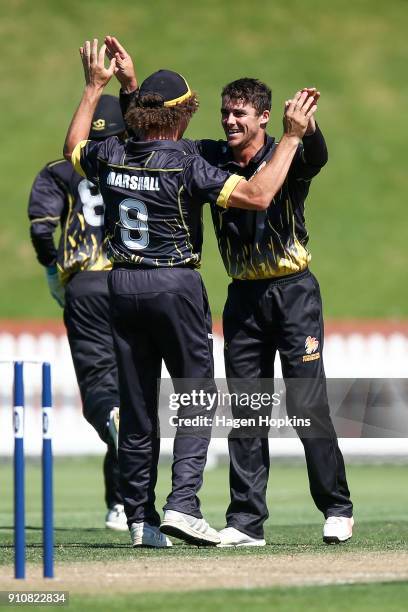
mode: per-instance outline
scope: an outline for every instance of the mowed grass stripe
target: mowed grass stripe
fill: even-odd
[[[350,487],[355,505],[356,528],[352,541],[341,547],[326,547],[321,540],[323,518],[315,508],[309,493],[306,471],[302,462],[289,463],[273,462],[268,492],[270,517],[266,525],[267,547],[254,549],[198,549],[179,544],[167,551],[138,550],[137,557],[146,558],[160,556],[197,558],[211,556],[250,556],[255,554],[267,557],[282,554],[322,553],[328,557],[360,551],[405,551],[408,539],[408,492],[405,486],[407,465],[362,465],[350,464],[348,471]],[[113,532],[104,528],[104,509],[101,458],[55,458],[55,491],[56,559],[59,564],[83,561],[108,561],[134,558],[128,534]],[[41,563],[42,553],[40,476],[41,472],[39,461],[33,461],[27,465],[27,557],[30,562]],[[224,526],[224,515],[228,500],[228,471],[225,465],[206,472],[204,484],[201,494],[203,514],[217,529]],[[1,462],[3,501],[0,510],[0,564],[10,564],[13,558],[12,503],[12,466],[9,460]],[[157,508],[161,509],[169,489],[170,465],[162,465],[159,476]]]
[[[138,594],[136,599],[134,595],[118,595],[114,597],[100,597],[72,596],[70,602],[70,610],[102,611],[107,609],[112,610],[127,610],[135,607],[140,612],[155,612],[162,610],[169,612],[207,612],[211,610],[222,610],[222,612],[235,612],[239,608],[259,612],[274,610],[278,612],[293,612],[299,610],[309,610],[315,612],[342,612],[346,609],[350,612],[401,612],[405,609],[408,596],[408,583],[395,583],[343,585],[338,586],[280,588],[268,589],[256,589],[222,590],[174,594],[175,593]]]

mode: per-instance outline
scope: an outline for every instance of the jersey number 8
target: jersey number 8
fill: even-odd
[[[94,184],[86,179],[83,179],[78,186],[78,191],[82,204],[83,215],[87,224],[93,227],[101,227],[104,223],[104,212],[105,208],[102,196],[98,191]],[[91,194],[93,189],[97,193]]]

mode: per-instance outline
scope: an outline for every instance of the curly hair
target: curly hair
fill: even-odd
[[[258,116],[262,114],[264,110],[270,110],[271,106],[272,94],[270,88],[260,80],[246,77],[239,79],[228,84],[223,89],[221,95],[222,97],[227,103],[233,100],[242,100],[243,104],[251,104],[257,112]]]
[[[166,107],[162,96],[154,93],[150,93],[140,96],[137,92],[125,116],[126,124],[135,132],[147,132],[153,130],[164,134],[169,133],[173,133],[176,129],[186,127],[194,113],[198,110],[199,104],[198,98],[196,93],[192,91],[192,95],[186,100],[173,106]]]

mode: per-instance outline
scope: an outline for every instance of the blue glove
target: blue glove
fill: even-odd
[[[56,265],[52,266],[46,267],[46,276],[50,292],[52,296],[58,303],[62,308],[65,306],[65,290],[61,282],[58,273]]]

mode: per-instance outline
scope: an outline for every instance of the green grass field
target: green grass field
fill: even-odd
[[[215,571],[217,562],[230,558],[236,561],[244,558],[251,576],[251,555],[262,555],[266,563],[278,564],[284,555],[304,556],[323,555],[325,564],[354,552],[364,558],[364,554],[406,551],[408,540],[408,493],[406,485],[407,464],[350,464],[348,474],[355,507],[356,526],[353,540],[342,547],[327,547],[321,541],[322,518],[313,505],[308,490],[304,463],[275,461],[272,468],[268,496],[270,515],[266,531],[267,547],[259,549],[201,549],[179,544],[168,550],[133,550],[129,545],[129,535],[104,530],[104,509],[100,458],[63,459],[57,457],[55,464],[56,575],[65,567],[79,563],[105,562],[110,569],[122,561],[130,562],[136,558],[150,560],[161,557],[171,563],[181,559],[193,564],[213,558]],[[350,610],[402,610],[407,596],[408,583],[395,583],[386,585],[370,584],[315,587],[317,586],[267,589],[179,593],[137,593],[138,610],[208,610],[218,606],[223,610],[233,610],[239,605],[247,605],[256,610],[265,609],[266,602],[280,610],[307,608],[315,610],[341,610],[346,596]],[[28,562],[41,564],[40,464],[30,461],[27,472],[27,520]],[[12,543],[12,468],[10,462],[3,460],[0,464],[2,497],[0,513],[0,565],[0,574],[12,573],[13,548]],[[217,528],[224,527],[224,514],[227,502],[227,471],[224,465],[207,472],[201,497],[206,518]],[[121,593],[101,596],[78,594],[71,594],[70,609],[78,610],[86,604],[87,609],[125,609],[131,604],[132,596]],[[158,508],[162,507],[169,485],[170,466],[165,464],[161,468],[158,489]]]
[[[34,176],[47,161],[59,157],[65,132],[82,87],[81,68],[77,49],[85,38],[111,33],[121,38],[135,57],[140,79],[162,66],[182,71],[199,93],[202,105],[187,134],[191,137],[222,137],[219,125],[219,91],[226,82],[241,76],[256,76],[268,82],[274,91],[271,132],[279,135],[283,101],[300,86],[317,85],[323,93],[318,118],[329,143],[330,163],[312,187],[307,212],[314,269],[321,283],[327,317],[406,317],[408,313],[408,287],[401,281],[405,274],[406,230],[406,170],[404,114],[407,96],[406,61],[406,28],[408,5],[405,0],[392,0],[374,5],[370,0],[333,0],[254,2],[231,0],[199,2],[158,0],[152,4],[119,0],[113,4],[107,0],[35,0],[11,0],[0,4],[0,30],[4,43],[1,71],[2,145],[0,153],[2,211],[0,301],[0,317],[60,317],[60,312],[48,296],[42,274],[29,243],[26,209],[28,195]],[[210,221],[207,215],[203,272],[215,316],[221,315],[227,280],[217,252]],[[108,92],[118,91],[113,84]]]

